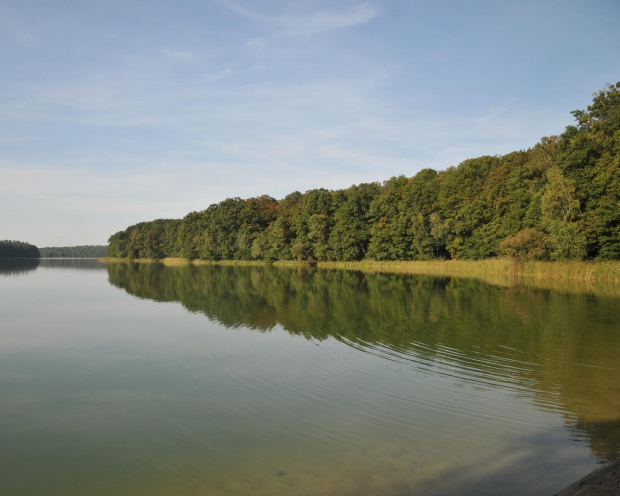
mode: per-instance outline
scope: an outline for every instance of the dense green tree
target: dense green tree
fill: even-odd
[[[412,235],[408,215],[402,211],[401,201],[405,187],[409,180],[403,175],[384,181],[380,194],[375,197],[371,205],[369,214],[372,220],[371,235],[368,251],[368,256],[373,259],[380,260],[400,260],[409,258],[408,254],[412,241]]]
[[[175,250],[178,255],[189,260],[193,260],[198,258],[198,246],[201,235],[205,228],[204,217],[201,213],[195,211],[188,214],[182,219],[178,229],[175,244]]]
[[[573,183],[564,176],[559,168],[553,167],[547,171],[548,182],[545,193],[542,198],[543,225],[548,232],[552,250],[551,257],[556,260],[567,259],[582,259],[585,255],[585,237],[582,233],[577,222],[580,215],[580,203],[575,197],[575,189]]]
[[[171,220],[160,219],[152,221],[139,223],[129,227],[124,231],[117,232],[109,238],[108,253],[108,257],[114,257],[134,259],[143,258],[160,259],[176,255],[176,241],[178,228],[181,223],[179,220]]]
[[[247,199],[228,198],[200,212],[192,212],[181,220],[159,220],[136,224],[110,237],[109,257],[156,258],[179,256],[190,259],[289,260],[313,261],[374,259],[379,260],[408,260],[438,258],[480,259],[512,252],[518,259],[530,252],[540,259],[538,244],[545,247],[545,256],[555,259],[620,259],[620,82],[597,93],[587,110],[573,112],[576,123],[559,136],[545,137],[531,148],[499,156],[486,156],[465,160],[458,166],[439,171],[424,169],[411,178],[404,176],[394,177],[382,183],[362,184],[341,190],[314,189],[304,193],[294,192],[279,201],[267,196]]]
[[[423,169],[405,184],[399,209],[401,213],[401,223],[411,231],[410,246],[406,248],[407,257],[420,260],[438,257],[439,251],[436,242],[431,233],[431,216],[437,207],[437,202],[440,184],[438,180],[439,173],[431,169]],[[444,252],[442,249],[442,257]]]
[[[291,249],[294,243],[297,232],[298,219],[302,211],[304,198],[302,194],[297,191],[288,195],[278,203],[276,211],[276,220],[270,223],[263,235],[256,239],[256,244],[252,250],[256,257],[269,261],[284,260],[291,260],[293,256]]]
[[[609,86],[594,95],[593,103],[585,110],[576,110],[573,114],[577,122],[575,126],[568,126],[558,145],[557,164],[565,176],[574,184],[576,197],[580,201],[582,213],[582,229],[585,237],[587,256],[607,259],[620,259],[620,82]]]
[[[239,214],[241,225],[237,234],[235,259],[242,260],[249,260],[253,258],[258,258],[252,255],[252,247],[254,242],[267,227],[276,219],[277,201],[273,198],[266,195],[256,198],[251,198],[244,201]]]
[[[548,249],[546,245],[544,233],[535,229],[529,228],[525,228],[517,233],[515,236],[509,236],[502,241],[500,248],[505,254],[516,259],[520,262],[525,262],[531,260],[541,260],[546,258]]]
[[[333,192],[321,188],[307,191],[302,198],[299,214],[294,218],[295,230],[295,239],[291,242],[295,249],[294,259],[304,255],[306,259],[323,261],[328,259],[328,247],[327,242],[333,223]]]
[[[338,204],[333,217],[334,223],[330,233],[329,242],[330,259],[340,261],[351,261],[360,260],[367,257],[368,249],[371,237],[371,226],[372,220],[370,211],[372,203],[381,191],[381,186],[377,183],[368,183],[353,186],[335,195],[341,197],[334,203]]]
[[[217,204],[210,206],[203,214],[205,218],[204,222],[205,228],[200,239],[198,249],[198,254],[201,259],[210,260],[234,259],[238,250],[237,239],[242,224],[241,213],[243,206],[243,201],[239,198],[229,198]]]
[[[24,242],[13,240],[2,240],[0,243],[0,258],[42,258],[39,249],[34,245]]]
[[[84,245],[80,246],[56,247],[48,247],[40,248],[41,257],[46,258],[95,258],[106,257],[108,247],[104,245]]]

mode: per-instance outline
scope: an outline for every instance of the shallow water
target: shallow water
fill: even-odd
[[[358,495],[455,494],[550,495],[600,463],[618,457],[620,439],[620,300],[590,295],[492,286],[471,280],[264,267],[173,267],[42,260],[39,265],[0,267],[0,495]]]

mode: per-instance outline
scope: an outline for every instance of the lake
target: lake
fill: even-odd
[[[490,285],[475,280],[262,266],[164,266],[156,264],[101,264],[93,260],[46,260],[24,263],[0,261],[0,495],[363,495],[550,495],[601,464],[619,456],[620,443],[620,300],[612,296]]]

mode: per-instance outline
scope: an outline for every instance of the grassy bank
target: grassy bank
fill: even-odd
[[[503,258],[474,261],[470,260],[430,261],[399,261],[389,262],[371,261],[349,262],[321,262],[316,265],[322,268],[350,269],[368,271],[453,276],[475,277],[496,276],[513,278],[515,277],[532,279],[564,280],[596,282],[603,282],[613,284],[620,284],[620,262],[616,261],[600,262],[581,262],[577,261],[557,262],[529,262],[521,265],[510,259]]]
[[[106,263],[139,263],[143,264],[154,263],[160,263],[167,266],[201,265],[228,265],[251,266],[262,266],[267,264],[267,262],[261,261],[249,261],[227,260],[219,261],[197,260],[190,260],[182,258],[167,258],[159,260],[153,259],[133,259],[123,258],[103,257],[98,259],[99,262]]]
[[[510,259],[503,258],[474,261],[467,260],[379,262],[375,261],[347,262],[321,262],[316,266],[327,269],[360,270],[366,272],[376,272],[425,275],[468,278],[474,278],[491,284],[512,287],[517,286],[610,296],[620,297],[620,261],[594,262],[580,262],[576,261],[560,262],[529,262],[521,265]]]

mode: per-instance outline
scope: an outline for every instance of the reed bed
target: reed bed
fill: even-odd
[[[487,260],[380,261],[367,260],[352,262],[318,262],[315,266],[322,269],[353,270],[371,273],[375,272],[467,278],[474,278],[490,284],[506,287],[522,287],[591,294],[602,296],[620,297],[620,261],[608,261],[588,262],[576,261],[554,262],[534,262],[520,263],[508,258],[485,259]],[[162,260],[142,259],[131,260],[135,263],[162,263],[167,266],[202,265],[252,266],[263,266],[269,263],[262,261],[239,261],[233,260],[219,261],[189,260],[181,258],[167,258]],[[310,264],[294,261],[277,261],[272,264],[279,267],[302,267]],[[99,261],[107,263],[130,262],[128,259],[100,258]]]
[[[612,284],[620,284],[620,262],[616,261],[585,262],[579,261],[553,262],[534,262],[520,263],[507,258],[496,258],[487,260],[413,261],[370,261],[348,262],[320,262],[316,265],[321,268],[326,268],[386,272],[472,277],[481,276],[504,276],[509,278],[520,277],[531,279],[569,280],[579,281],[604,282]]]
[[[523,264],[507,258],[498,258],[476,261],[462,260],[440,261],[403,261],[385,262],[371,261],[349,262],[321,262],[316,266],[326,269],[357,270],[365,272],[378,272],[468,278],[474,278],[493,285],[505,287],[521,287],[614,297],[620,297],[620,261],[596,262],[580,262],[576,261],[560,262],[530,262]]]
[[[614,261],[583,262],[579,261],[567,261],[561,262],[529,262],[523,266],[523,277],[533,278],[557,280],[559,279],[604,282],[612,284],[620,284],[620,261]]]

